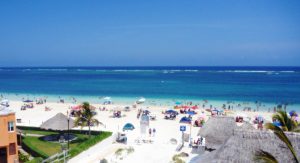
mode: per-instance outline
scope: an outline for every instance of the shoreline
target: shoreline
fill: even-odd
[[[145,97],[147,101],[143,104],[148,107],[152,106],[167,107],[172,108],[175,104],[175,102],[181,102],[184,106],[184,104],[192,102],[193,105],[197,105],[201,108],[204,104],[206,108],[212,106],[212,108],[221,109],[225,103],[227,108],[230,104],[234,110],[242,110],[246,107],[247,108],[251,108],[251,111],[273,112],[274,107],[278,107],[278,103],[272,102],[251,101],[227,100],[217,100],[193,98],[188,99],[178,98],[151,98]],[[11,101],[22,101],[28,99],[35,101],[38,98],[45,98],[49,102],[55,103],[62,99],[67,103],[71,103],[75,104],[77,103],[88,102],[94,104],[103,104],[104,100],[102,99],[107,96],[91,96],[85,95],[81,96],[75,95],[76,96],[70,95],[66,95],[32,94],[6,93],[0,93],[2,95],[0,99],[7,99]],[[141,97],[121,96],[109,96],[112,100],[113,104],[120,105],[131,105],[137,100]],[[293,104],[288,104],[286,108],[287,111],[295,110],[296,111],[300,111],[300,104],[297,103]],[[239,104],[244,106],[242,107],[238,107]],[[74,103],[73,99],[76,99],[76,103]]]

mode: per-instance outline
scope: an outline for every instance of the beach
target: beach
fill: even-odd
[[[187,125],[179,123],[180,118],[187,115],[181,114],[174,120],[168,120],[164,119],[164,114],[161,113],[175,106],[154,106],[141,104],[134,108],[130,106],[131,110],[126,112],[122,111],[122,118],[112,118],[113,112],[116,108],[122,109],[129,105],[123,104],[113,104],[109,105],[95,104],[91,103],[94,107],[95,105],[97,114],[95,118],[104,124],[90,128],[94,130],[110,131],[116,133],[121,130],[126,123],[131,123],[135,126],[135,130],[126,132],[128,139],[127,145],[117,144],[107,141],[104,149],[101,144],[81,154],[70,160],[70,162],[78,162],[82,161],[91,162],[98,162],[102,159],[107,159],[111,161],[116,161],[114,153],[120,148],[132,147],[135,151],[127,156],[123,160],[119,160],[116,162],[131,162],[135,160],[152,163],[157,161],[164,162],[169,162],[176,153],[177,145],[170,143],[170,139],[175,139],[180,143],[182,134],[179,129],[182,125],[186,126],[186,133],[190,133],[190,125]],[[17,123],[18,126],[30,126],[39,127],[44,122],[58,113],[62,113],[66,115],[71,111],[71,107],[79,104],[69,103],[48,102],[40,105],[34,104],[34,108],[20,111],[20,107],[25,103],[21,101],[10,101],[10,108],[16,112],[16,119],[21,119],[21,123]],[[140,133],[140,123],[136,116],[138,109],[147,109],[153,114],[157,116],[156,121],[150,121],[149,128],[155,128],[157,132],[151,137],[147,134],[143,136],[147,139],[151,139],[154,143],[145,143],[137,144],[135,140],[142,137]],[[238,114],[245,114],[249,119],[250,124],[257,114],[263,116],[267,121],[271,121],[271,113],[261,111],[259,112],[237,110],[228,112],[227,116],[235,116]],[[192,154],[187,142],[185,146],[181,151],[189,154],[189,157],[185,159],[187,162],[197,156],[196,154]],[[210,112],[205,111],[205,109],[201,108],[195,110],[199,113],[193,117],[196,117],[200,114],[206,114],[206,120],[210,118]],[[191,131],[192,137],[196,138],[200,127],[192,127]],[[52,109],[49,111],[45,111],[45,107]],[[104,106],[107,111],[100,111]],[[73,128],[77,130],[81,128]],[[82,129],[88,129],[86,127]]]
[[[202,156],[193,152],[188,143],[199,139],[198,133],[202,129],[186,123],[180,123],[183,117],[192,116],[191,124],[200,119],[206,123],[211,117],[213,112],[219,114],[220,117],[243,117],[243,122],[249,122],[252,127],[257,128],[257,124],[252,123],[258,117],[263,117],[264,123],[272,121],[272,115],[279,109],[299,112],[300,106],[300,69],[296,67],[107,67],[98,67],[50,68],[36,67],[34,68],[6,68],[0,69],[0,74],[3,78],[0,82],[0,100],[9,101],[10,107],[16,114],[17,126],[39,127],[46,121],[59,113],[67,115],[71,112],[73,108],[85,102],[89,102],[95,109],[95,118],[104,125],[92,126],[91,130],[113,132],[112,136],[86,150],[70,160],[70,162],[98,162],[103,159],[113,162],[170,162],[174,156],[182,152],[189,155],[183,158],[185,162],[192,162]],[[150,120],[146,130],[142,133],[140,120],[137,116],[139,110],[148,110],[151,116],[155,116],[156,120]],[[124,125],[129,123],[134,126],[134,130],[125,132],[127,139],[127,144],[115,143],[116,135],[122,133]],[[180,114],[173,120],[165,119],[165,112],[170,110],[180,112],[180,108],[192,109],[197,114],[191,113],[187,109],[185,114]],[[180,150],[182,139],[182,131],[179,130],[185,126],[185,135],[191,134],[192,140],[186,140],[184,147]],[[113,118],[114,111],[121,111],[121,118]],[[31,105],[32,102],[34,108],[21,109],[24,104]],[[81,130],[81,127],[75,127],[71,130]],[[244,123],[237,123],[233,126],[240,126]],[[135,104],[141,99],[141,104]],[[42,104],[35,103],[42,100]],[[85,126],[82,130],[89,130]],[[148,133],[150,128],[152,134]],[[130,110],[125,111],[125,107]]]

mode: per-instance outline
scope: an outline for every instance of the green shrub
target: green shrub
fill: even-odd
[[[129,147],[128,149],[127,147],[127,154],[133,153],[134,152],[134,148],[133,147]]]
[[[88,149],[89,148],[94,145],[108,137],[112,135],[112,133],[110,132],[101,132],[101,134],[93,137],[83,142],[77,146],[71,149],[69,152],[71,158],[77,155],[81,152]]]
[[[184,161],[180,158],[181,156],[181,154],[177,154],[173,156],[172,159],[174,163],[185,163],[185,161]]]
[[[25,136],[24,138],[23,136],[22,147],[31,155],[35,157],[41,157],[45,159],[54,154],[61,152],[61,144],[53,142],[49,142],[41,140],[39,137],[29,136]],[[78,130],[70,130],[70,133],[77,135],[77,139],[71,142],[70,145],[70,149],[69,153],[71,158],[77,155],[81,152],[88,149],[89,148],[94,145],[108,137],[112,135],[112,133],[110,132],[92,131],[91,134],[92,134],[91,138],[88,138],[88,136],[83,134],[89,132],[87,131],[82,132]],[[45,130],[35,127],[22,127],[18,126],[18,128],[22,130],[25,133],[44,135],[58,134],[58,132],[56,131]]]
[[[20,163],[21,162],[25,162],[29,161],[29,155],[25,154],[20,151],[19,151],[18,155]]]
[[[26,162],[27,163],[41,163],[43,160],[43,158],[39,157],[37,157],[31,160]]]
[[[115,155],[119,156],[120,155],[121,155],[124,150],[123,148],[120,148],[116,150]]]

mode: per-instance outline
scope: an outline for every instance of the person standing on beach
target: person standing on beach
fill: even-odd
[[[153,128],[152,132],[153,134],[153,138],[155,136],[156,130],[157,129]]]
[[[152,131],[150,127],[149,129],[149,137],[151,137],[151,136]]]

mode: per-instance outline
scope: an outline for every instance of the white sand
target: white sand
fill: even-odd
[[[181,141],[181,133],[179,130],[180,125],[179,120],[183,115],[179,115],[176,120],[167,120],[163,119],[164,115],[160,112],[169,108],[156,106],[152,106],[148,109],[157,116],[157,121],[150,121],[150,128],[155,128],[157,132],[155,136],[150,138],[154,141],[153,144],[145,144],[137,145],[134,140],[140,137],[140,133],[139,120],[136,118],[137,110],[136,108],[129,112],[121,112],[126,116],[121,118],[111,118],[112,114],[112,111],[99,111],[97,108],[97,113],[96,118],[101,122],[105,124],[105,126],[92,127],[92,130],[103,130],[115,132],[120,131],[127,122],[132,123],[137,128],[133,131],[129,131],[127,135],[128,137],[128,142],[127,146],[134,146],[135,151],[126,157],[123,161],[119,161],[123,163],[128,162],[142,162],[149,163],[170,162],[173,155],[178,154],[175,150],[177,146],[169,143],[170,138],[175,138],[178,142]],[[75,105],[68,103],[63,104],[59,103],[48,103],[40,105],[34,105],[34,109],[28,109],[22,112],[20,109],[24,102],[16,101],[10,101],[10,108],[16,112],[16,119],[22,119],[22,123],[17,124],[21,126],[34,126],[38,127],[45,121],[60,112],[66,114],[70,107]],[[110,161],[114,155],[114,151],[121,147],[111,143],[108,148],[106,143],[105,145],[107,150],[101,150],[101,146],[99,143],[98,147],[96,146],[91,150],[84,152],[73,159],[73,162],[99,162],[100,159],[105,158]],[[256,115],[260,114],[270,121],[272,113],[260,112],[249,112],[237,111],[229,115],[233,115],[240,113],[246,114],[252,121]],[[185,148],[181,150],[190,154],[189,160],[196,155],[190,155],[191,149],[187,147],[189,145],[186,143]],[[124,105],[106,105],[105,107],[111,110],[117,107],[124,108]],[[196,136],[200,128],[192,127],[192,137],[196,137]],[[53,109],[50,111],[45,111],[45,105]],[[104,106],[97,104],[91,104],[99,108]],[[188,125],[186,133],[190,132]],[[141,105],[137,107],[146,109]],[[201,109],[197,111],[201,113]],[[197,118],[197,115],[193,116]],[[90,157],[84,157],[88,155]]]

